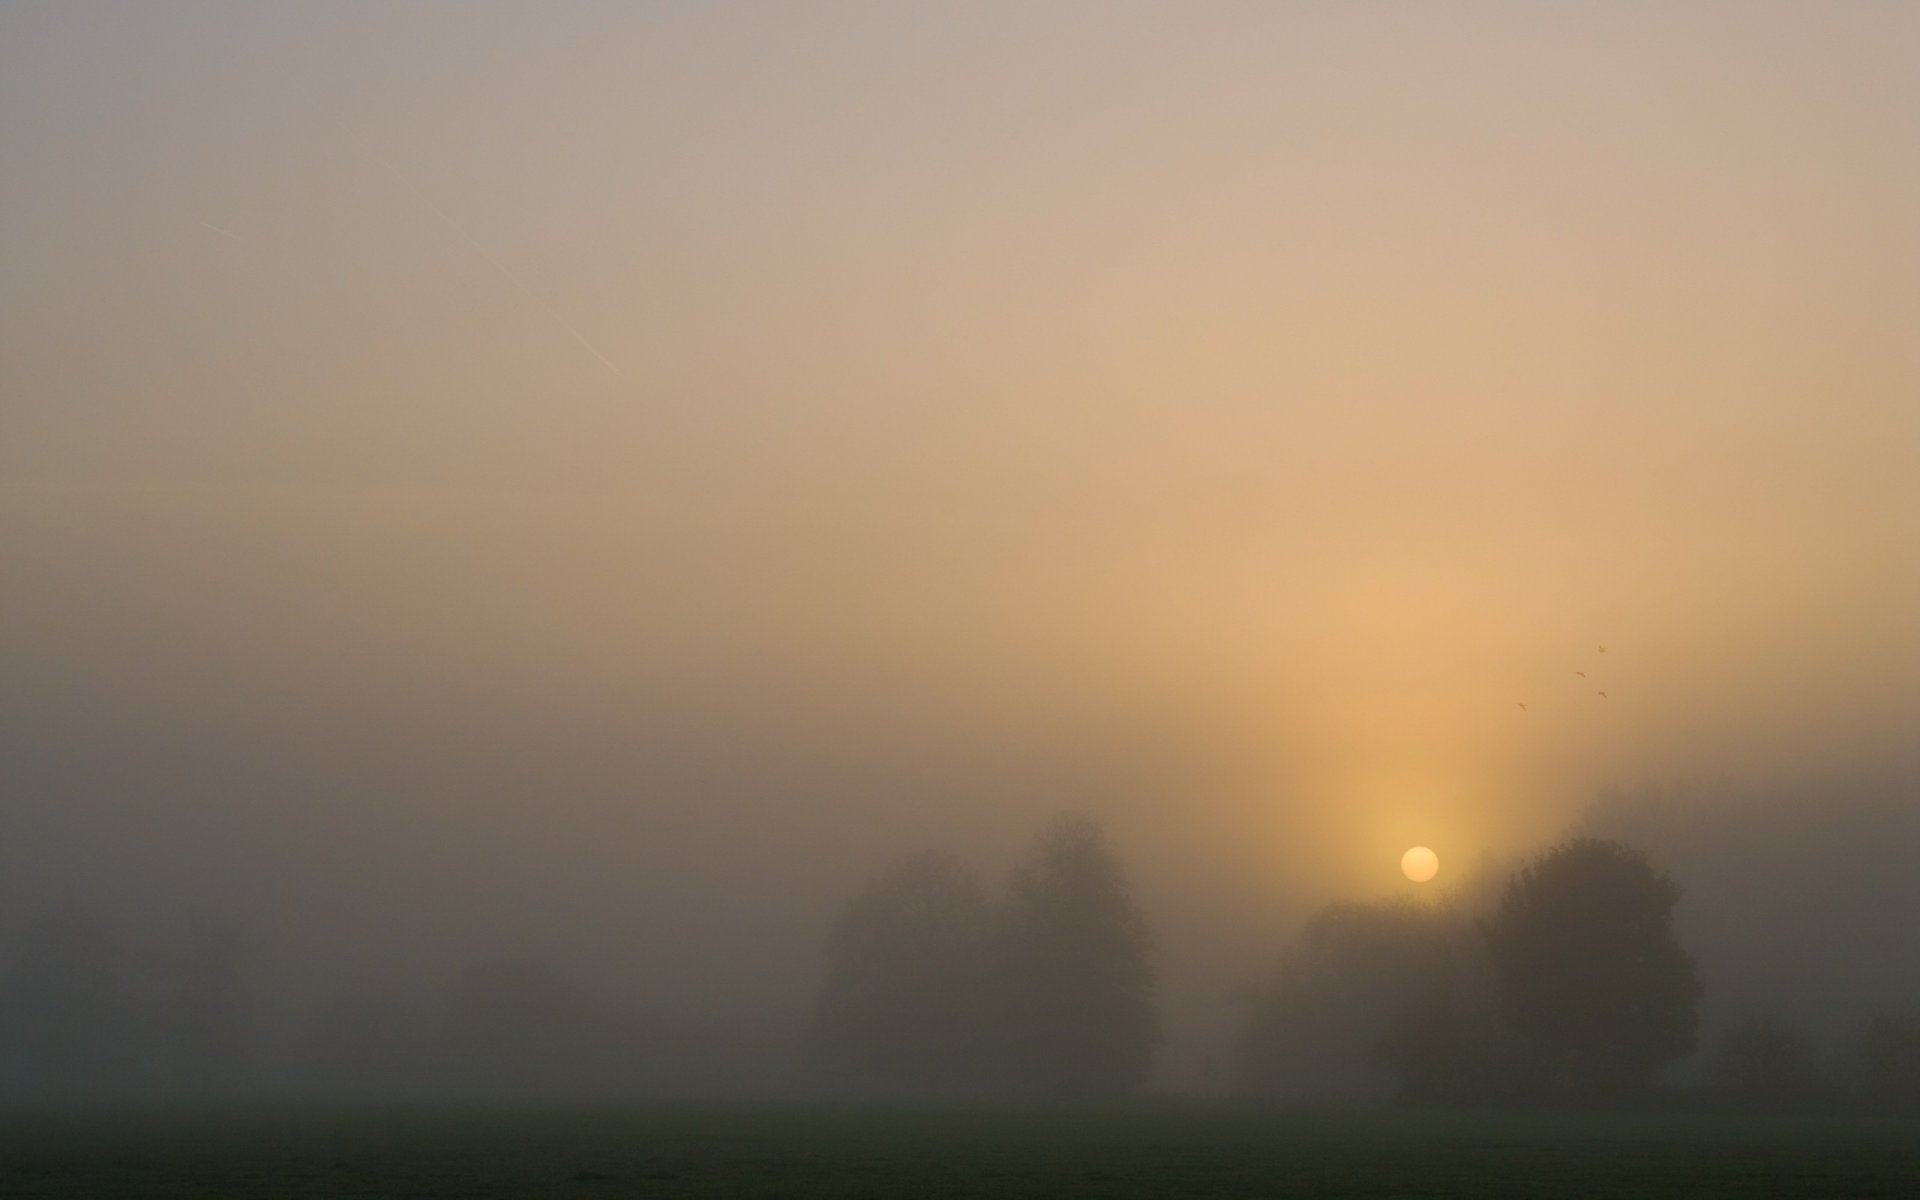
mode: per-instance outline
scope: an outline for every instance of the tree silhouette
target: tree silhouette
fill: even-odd
[[[1506,1096],[1515,1072],[1513,1038],[1495,1013],[1489,963],[1475,926],[1454,903],[1428,903],[1405,899],[1380,902],[1342,901],[1323,906],[1307,922],[1272,982],[1255,992],[1235,1049],[1236,1084],[1245,1090],[1273,1095],[1375,1097],[1395,1086],[1404,1098],[1425,1102],[1486,1101]]]
[[[1155,981],[1150,930],[1101,826],[1090,818],[1071,814],[1059,818],[1040,835],[1031,862],[1014,873],[1001,929],[1000,949],[1005,1001],[1005,1045],[1012,1082],[1026,1089],[1057,1096],[1113,1095],[1127,1092],[1143,1080],[1161,1036],[1153,1004]]]
[[[1550,849],[1511,878],[1495,914],[1482,924],[1505,1017],[1527,1045],[1534,1084],[1552,1092],[1592,1098],[1617,1098],[1647,1088],[1660,1067],[1694,1048],[1700,985],[1693,961],[1672,935],[1671,920],[1682,890],[1671,878],[1655,870],[1639,852],[1618,843],[1583,836]]]
[[[1376,1046],[1372,1060],[1395,1073],[1403,1098],[1424,1103],[1487,1103],[1512,1100],[1521,1070],[1512,1033],[1492,1010],[1464,1002],[1451,991],[1441,991],[1402,1011]]]
[[[828,936],[826,981],[815,1011],[811,1033],[814,1051],[827,1068],[852,1081],[893,1090],[952,1091],[978,1086],[987,1078],[991,1017],[987,949],[990,926],[989,905],[974,873],[953,857],[929,850],[899,862],[851,901]]]
[[[1437,1003],[1446,985],[1450,932],[1441,912],[1429,906],[1408,902],[1334,902],[1314,912],[1285,957],[1275,980],[1253,996],[1249,1019],[1236,1045],[1235,1066],[1239,1084],[1247,1089],[1270,1094],[1369,1094],[1386,1087],[1379,1065],[1373,1050],[1406,1013]]]

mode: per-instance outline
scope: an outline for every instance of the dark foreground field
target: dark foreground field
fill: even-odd
[[[1920,1123],[1888,1121],[1302,1111],[1201,1105],[1163,1105],[1103,1111],[1045,1112],[738,1108],[718,1109],[343,1112],[288,1108],[161,1114],[100,1113],[14,1114],[0,1118],[0,1197],[443,1197],[1174,1196],[1639,1197],[1920,1196]]]

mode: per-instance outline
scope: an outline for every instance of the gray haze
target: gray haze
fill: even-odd
[[[1324,903],[1494,894],[1506,869],[1580,829],[1640,845],[1686,887],[1677,930],[1701,963],[1705,1030],[1769,1012],[1834,1043],[1873,1013],[1920,1010],[1920,762],[1920,22],[1904,4],[1460,4],[962,6],[10,4],[0,14],[0,802],[0,978],[17,1092],[381,1089],[743,1094],[813,1089],[802,1044],[842,905],[902,857],[931,847],[971,865],[993,897],[1057,813],[1100,820],[1154,931],[1162,1026],[1153,1087],[1210,1088],[1258,989]],[[1408,846],[1435,848],[1442,875],[1422,890],[1396,868]],[[368,1071],[401,1048],[404,1084]]]

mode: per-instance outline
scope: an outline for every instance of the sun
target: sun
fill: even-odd
[[[1433,879],[1439,869],[1439,860],[1435,852],[1424,846],[1417,846],[1407,850],[1403,855],[1401,861],[1401,870],[1408,879],[1417,883],[1423,883]]]

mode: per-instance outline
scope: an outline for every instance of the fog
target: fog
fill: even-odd
[[[0,766],[0,984],[6,991],[9,1096],[339,1092],[788,1095],[832,1090],[808,1055],[833,930],[850,900],[911,853],[935,849],[974,873],[988,909],[1060,813],[1097,820],[1152,932],[1160,1042],[1145,1087],[1221,1089],[1248,1010],[1324,904],[1414,898],[1472,924],[1516,865],[1580,831],[1635,845],[1684,888],[1674,929],[1700,968],[1701,1063],[1719,1029],[1771,1014],[1834,1046],[1874,1014],[1920,1011],[1920,761],[1920,151],[1920,27],[1908,5],[1276,6],[792,7],[8,5],[0,24]],[[1423,891],[1396,869],[1418,843],[1443,863]],[[1292,1089],[1351,1091],[1349,1063]]]

